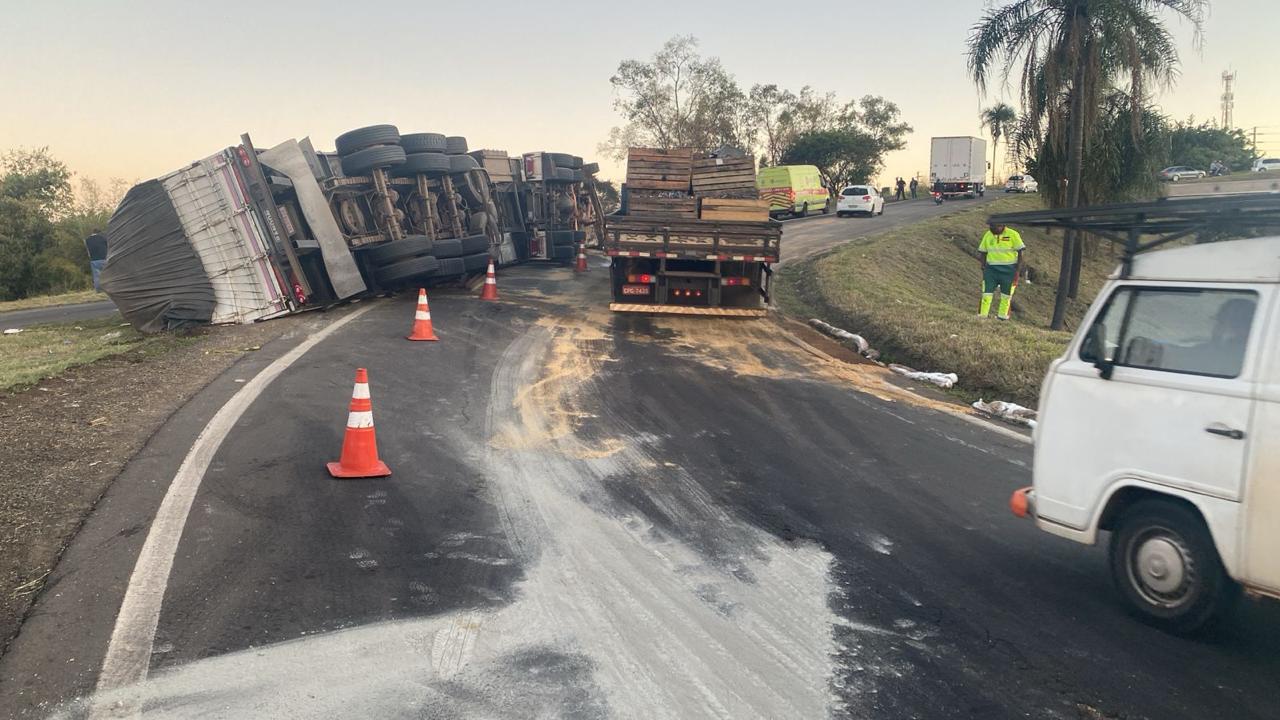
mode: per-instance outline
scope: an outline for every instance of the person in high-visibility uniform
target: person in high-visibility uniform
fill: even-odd
[[[982,238],[978,249],[981,256],[983,278],[979,317],[988,318],[994,294],[997,290],[1002,292],[997,317],[1002,320],[1010,319],[1011,300],[1021,273],[1025,246],[1018,232],[1001,224],[992,223]]]

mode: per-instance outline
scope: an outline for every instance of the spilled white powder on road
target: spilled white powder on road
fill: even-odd
[[[707,718],[821,718],[840,712],[832,688],[837,648],[832,632],[839,620],[830,608],[832,555],[812,544],[788,543],[727,514],[680,468],[664,464],[633,438],[602,457],[584,451],[586,444],[562,426],[574,413],[572,394],[591,372],[590,362],[570,373],[542,375],[583,349],[554,329],[533,328],[506,351],[494,376],[486,423],[489,437],[504,437],[502,444],[455,436],[448,438],[484,468],[511,552],[526,571],[512,603],[490,611],[458,611],[421,619],[379,623],[219,656],[155,674],[143,686],[114,691],[113,697],[144,697],[145,718],[232,717],[431,717],[468,718],[514,717]],[[667,492],[662,508],[679,528],[695,522],[699,537],[718,536],[724,542],[713,556],[656,528],[644,517],[610,505],[604,483],[628,477],[638,469]],[[511,560],[447,550],[441,554],[461,560],[498,564]],[[415,581],[408,588],[413,596],[432,596],[430,585]],[[458,535],[441,545],[456,548],[471,536]],[[364,549],[355,549],[352,560],[372,560]],[[80,708],[70,708],[61,717],[78,717]]]

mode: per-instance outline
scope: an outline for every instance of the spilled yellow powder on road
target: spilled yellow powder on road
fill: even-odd
[[[555,311],[540,316],[535,323],[553,333],[553,343],[542,379],[557,387],[554,407],[568,406],[588,378],[593,377],[601,362],[616,361],[598,347],[607,342],[627,341],[659,344],[672,355],[743,377],[820,381],[854,388],[885,401],[907,403],[951,413],[973,414],[957,404],[925,397],[891,381],[892,372],[876,364],[854,364],[830,356],[802,342],[783,326],[772,320],[655,315],[646,317],[649,326],[658,332],[631,331],[622,336],[613,324],[617,316],[597,299],[567,284],[565,295],[550,297],[536,291],[519,290],[516,296],[534,306],[545,303],[555,305]],[[571,434],[575,426],[573,411],[551,410],[548,438],[561,438]],[[542,402],[549,401],[533,388],[529,389]],[[572,271],[556,270],[567,278],[572,278]]]

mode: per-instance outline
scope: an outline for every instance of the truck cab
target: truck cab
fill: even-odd
[[[1193,245],[1146,254],[1131,254],[1102,290],[1064,354],[1051,365],[1041,387],[1032,487],[1015,492],[1011,502],[1015,514],[1033,518],[1040,530],[1091,545],[1107,530],[1111,571],[1119,594],[1142,619],[1175,632],[1195,632],[1223,614],[1240,591],[1280,598],[1280,365],[1280,235]],[[1273,221],[1280,216],[1280,199],[1271,199]]]

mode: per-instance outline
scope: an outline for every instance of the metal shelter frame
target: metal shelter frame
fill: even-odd
[[[1137,255],[1204,230],[1231,232],[1248,231],[1271,227],[1280,229],[1280,193],[1259,193],[1224,197],[1167,198],[1151,202],[1131,203],[1010,213],[992,214],[989,219],[992,224],[1071,229],[1090,233],[1121,245],[1124,249],[1121,278],[1129,277],[1133,260]]]

